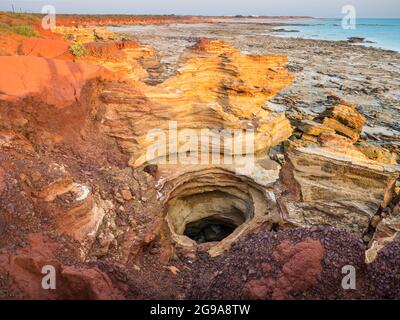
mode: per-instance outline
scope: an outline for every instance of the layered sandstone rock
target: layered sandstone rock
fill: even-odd
[[[209,141],[209,150],[232,155],[247,153],[241,149],[237,151],[232,149],[232,133],[222,133],[223,128],[245,132],[255,132],[251,150],[260,153],[290,137],[291,127],[284,114],[271,112],[262,108],[265,102],[284,87],[290,84],[292,77],[284,67],[287,58],[276,56],[261,56],[245,55],[221,41],[203,41],[186,53],[182,59],[186,62],[177,75],[154,87],[135,82],[134,89],[132,85],[110,84],[103,90],[102,97],[104,103],[102,125],[106,132],[117,139],[124,151],[132,155],[130,163],[135,167],[167,158],[173,151],[159,149],[152,154],[148,152],[161,136],[166,138],[166,144],[176,146],[175,155],[191,153],[198,151],[198,140],[203,139]],[[178,137],[188,135],[198,137],[197,141],[186,142]],[[220,142],[221,148],[213,148]]]
[[[158,58],[154,48],[141,45],[134,41],[131,40],[127,41],[111,41],[89,42],[85,44],[86,55],[80,59],[86,63],[100,65],[117,74],[122,78],[134,80],[140,80],[144,81],[149,79],[160,67]]]
[[[187,225],[210,218],[231,225],[236,228],[234,233],[210,249],[210,254],[219,255],[228,249],[233,241],[263,224],[271,226],[280,219],[271,186],[278,179],[279,165],[265,157],[265,151],[290,137],[292,130],[290,124],[283,113],[275,113],[262,108],[266,101],[291,82],[292,77],[283,66],[286,61],[285,57],[244,55],[225,42],[203,40],[185,52],[181,58],[182,66],[178,73],[157,86],[149,86],[137,81],[126,83],[109,83],[102,89],[101,98],[103,103],[97,110],[100,120],[100,128],[118,141],[124,152],[131,155],[130,165],[135,168],[151,164],[158,164],[158,171],[153,173],[157,179],[158,198],[168,206],[166,221],[174,241],[179,245],[193,247],[197,243],[184,235]],[[132,52],[135,48],[123,49]],[[237,140],[236,133],[242,135]]]
[[[65,39],[69,41],[73,40],[80,43],[92,42],[98,40],[113,40],[119,38],[115,34],[104,27],[97,27],[87,28],[80,26],[75,27],[69,26],[60,25],[52,29],[52,33],[53,32],[60,35]]]
[[[36,193],[36,197],[48,202],[54,202],[56,198],[60,199],[65,198],[65,205],[58,213],[56,218],[59,232],[67,234],[76,240],[82,242],[86,241],[89,246],[93,243],[100,225],[106,213],[114,208],[110,201],[103,201],[97,196],[92,194],[91,190],[87,186],[72,181],[71,176],[65,176],[48,185]]]
[[[173,166],[162,166],[158,168],[157,176],[158,180],[157,188],[159,196],[166,206],[166,214],[165,219],[174,241],[181,246],[195,247],[196,241],[188,237],[186,233],[190,225],[212,222],[230,226],[234,231],[222,240],[209,246],[209,255],[218,256],[228,250],[233,242],[261,226],[269,228],[275,223],[279,223],[279,214],[272,189],[272,185],[278,178],[280,168],[278,164],[270,160],[265,159],[255,164],[253,173],[240,174],[233,166]],[[198,241],[202,242],[201,235],[196,237]]]
[[[353,141],[357,141],[360,135],[363,126],[365,122],[365,118],[356,110],[355,106],[348,104],[343,104],[343,103],[327,109],[328,110],[319,117],[323,119],[321,124],[325,127],[332,129],[337,133],[343,135],[347,137]]]
[[[288,193],[281,200],[283,219],[297,226],[328,225],[347,230],[361,237],[368,232],[370,221],[380,208],[387,208],[394,194],[394,185],[399,175],[400,169],[390,152],[369,145],[364,143],[360,146],[353,144],[359,137],[364,119],[351,105],[341,104],[331,108],[318,119],[323,119],[322,124],[311,121],[302,124],[298,127],[303,133],[302,139],[292,142],[286,155],[287,161],[281,174],[282,179]]]
[[[370,220],[381,205],[385,206],[386,198],[391,197],[393,183],[398,177],[399,167],[394,165],[387,165],[365,160],[361,161],[353,157],[345,156],[339,152],[333,152],[322,147],[308,147],[298,148],[288,153],[288,163],[286,168],[292,172],[294,181],[298,186],[297,195],[292,199],[284,202],[287,212],[285,219],[296,225],[308,226],[326,224],[348,230],[360,236],[367,230]],[[294,183],[287,180],[288,184]]]
[[[366,252],[366,261],[369,263],[373,262],[378,256],[378,253],[384,249],[390,243],[394,241],[399,238],[400,230],[400,194],[397,190],[397,195],[393,198],[386,208],[383,208],[377,212],[375,216],[371,220],[370,229],[374,233],[369,235],[373,237],[372,238],[369,244],[369,248]]]
[[[108,200],[103,200],[99,195],[94,193],[88,186],[81,183],[74,182],[72,176],[68,173],[64,167],[54,166],[53,171],[57,171],[60,177],[40,188],[35,188],[32,193],[33,197],[40,201],[44,202],[52,212],[56,231],[60,234],[67,235],[73,239],[80,243],[80,258],[84,260],[89,250],[95,241],[99,228],[103,221],[105,215],[113,212],[114,206],[112,202]]]

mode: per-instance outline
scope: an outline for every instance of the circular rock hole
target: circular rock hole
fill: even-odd
[[[231,234],[238,226],[231,221],[229,221],[217,215],[215,215],[195,221],[188,223],[185,228],[184,235],[190,238],[200,244],[208,242],[217,242],[222,240]]]
[[[231,171],[220,168],[208,168],[198,171],[194,170],[178,176],[164,186],[166,198],[165,217],[165,222],[170,232],[172,240],[179,245],[189,247],[196,245],[207,244],[199,247],[214,251],[209,254],[216,255],[225,250],[239,237],[246,233],[253,224],[253,219],[257,218],[257,224],[271,219],[270,214],[274,209],[275,204],[266,197],[265,187],[250,179]]]
[[[210,242],[218,242],[223,240],[231,234],[240,226],[253,217],[253,211],[251,205],[244,199],[234,195],[217,190],[197,194],[193,194],[178,198],[169,204],[168,211],[168,219],[173,230],[178,236],[182,236],[191,240],[199,244]]]

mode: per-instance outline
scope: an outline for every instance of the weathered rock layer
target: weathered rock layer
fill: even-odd
[[[153,155],[148,152],[151,146],[157,142],[154,136],[148,136],[149,132],[160,131],[165,135],[168,144],[176,145],[178,155],[188,152],[198,151],[198,141],[186,143],[180,142],[178,136],[191,134],[209,141],[209,149],[221,153],[235,154],[232,145],[231,137],[221,137],[217,134],[223,129],[254,130],[254,139],[253,146],[255,153],[260,153],[288,138],[292,132],[290,124],[283,114],[271,112],[262,108],[266,101],[291,82],[291,76],[283,66],[286,61],[284,57],[243,55],[226,43],[219,41],[202,42],[189,50],[183,64],[177,75],[154,87],[136,83],[133,90],[132,85],[109,84],[102,93],[103,113],[102,126],[110,136],[117,138],[124,151],[132,155],[130,163],[135,167],[150,163],[157,163],[157,158],[168,158],[169,150],[157,150]],[[221,148],[215,147],[215,139],[221,144]]]

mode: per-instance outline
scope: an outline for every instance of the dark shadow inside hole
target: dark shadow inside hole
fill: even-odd
[[[205,218],[191,222],[187,224],[185,230],[184,235],[190,238],[200,244],[202,243],[220,241],[230,235],[237,227],[234,223],[215,216]]]

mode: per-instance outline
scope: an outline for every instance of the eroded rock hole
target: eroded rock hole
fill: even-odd
[[[163,186],[166,193],[165,222],[170,231],[171,236],[177,245],[191,247],[197,244],[207,243],[212,246],[201,246],[207,249],[211,256],[215,256],[225,251],[238,238],[246,234],[262,223],[271,221],[274,217],[276,205],[263,186],[251,179],[222,168],[206,168],[202,170],[187,171],[189,172],[177,176],[170,185]]]
[[[174,231],[179,235],[189,238],[199,244],[209,242],[217,242],[221,241],[230,235],[240,226],[253,217],[253,208],[251,203],[249,203],[245,197],[243,198],[238,195],[228,193],[218,190],[211,191],[198,194],[195,193],[179,197],[169,204],[169,218]]]
[[[224,217],[217,214],[212,216],[188,223],[185,228],[184,235],[190,238],[200,244],[208,242],[217,242],[222,240],[231,234],[239,225],[245,221],[241,216],[243,214],[238,210],[232,210],[231,215],[236,219],[231,219],[228,217]]]

